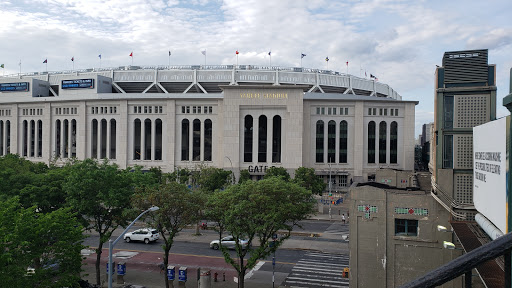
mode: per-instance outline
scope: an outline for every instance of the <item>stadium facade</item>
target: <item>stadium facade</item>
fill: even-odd
[[[123,168],[129,166],[160,167],[167,172],[179,168],[194,168],[202,164],[233,170],[237,178],[241,169],[247,169],[254,178],[261,177],[269,166],[285,167],[290,173],[301,166],[314,168],[318,175],[332,175],[335,186],[341,188],[351,181],[372,180],[377,169],[382,167],[413,171],[414,157],[414,122],[416,101],[404,101],[399,94],[387,85],[374,81],[336,72],[313,69],[226,65],[222,66],[122,67],[114,69],[94,69],[17,75],[0,78],[0,155],[16,153],[32,161],[63,163],[73,157],[107,159]]]

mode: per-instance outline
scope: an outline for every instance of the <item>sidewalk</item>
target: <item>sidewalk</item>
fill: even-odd
[[[170,265],[176,266],[176,279],[173,287],[179,287],[178,276],[178,267],[188,267],[186,287],[198,287],[197,278],[197,268],[204,268],[211,269],[211,287],[237,287],[237,283],[233,282],[237,272],[220,257],[200,257],[200,259],[180,258],[178,254],[171,253]],[[157,263],[162,263],[162,252],[141,252],[128,259],[114,258],[115,262],[125,261],[127,265],[124,280],[126,284],[140,285],[140,287],[153,288],[165,288],[165,271],[160,270]],[[294,235],[283,243],[282,248],[289,249],[311,250],[328,253],[338,253],[343,252],[348,253],[349,249],[348,242],[343,240],[340,235],[314,232],[298,229],[291,234]],[[251,288],[264,287],[272,287],[272,272],[264,271],[256,271],[246,276],[245,287]],[[176,236],[175,241],[203,243],[208,243],[218,238],[217,233],[204,233],[198,236],[188,231],[184,231]],[[95,267],[96,253],[85,256],[83,263],[83,279],[95,284]],[[331,216],[320,213],[311,217],[310,220],[336,221],[341,222],[341,216],[347,209],[342,204],[338,207],[331,207]],[[107,276],[105,272],[106,263],[108,259],[108,249],[103,249],[100,270],[102,271],[101,280],[107,288]],[[275,287],[279,287],[287,277],[288,273],[275,273]],[[113,275],[113,287],[124,287],[125,285],[117,283],[117,275]],[[218,273],[218,282],[214,282],[214,273]],[[122,251],[114,249],[114,253]],[[222,276],[224,272],[225,282]]]

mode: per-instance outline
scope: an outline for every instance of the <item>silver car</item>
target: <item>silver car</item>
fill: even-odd
[[[222,246],[223,246],[229,249],[235,249],[235,241],[234,237],[230,235],[225,237],[221,239]],[[210,242],[210,248],[216,250],[218,250],[220,246],[219,244],[219,240],[214,240]],[[242,239],[240,239],[239,242],[243,249],[247,249],[248,245],[248,240]]]
[[[142,241],[147,244],[148,244],[153,241],[155,241],[159,239],[159,234],[157,230],[156,229],[148,228],[143,228],[130,232],[126,233],[123,238],[127,243],[131,241]]]

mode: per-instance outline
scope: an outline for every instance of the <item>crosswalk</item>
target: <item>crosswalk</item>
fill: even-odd
[[[348,267],[349,263],[349,256],[342,254],[335,254],[315,252],[309,252],[304,255],[302,259],[298,261],[284,282],[283,285],[287,287],[349,287],[349,279],[342,277],[343,268]]]
[[[337,235],[338,235],[342,238],[341,239],[348,241],[349,237],[348,238],[349,232],[349,225],[347,224],[333,223],[325,230],[324,234]]]

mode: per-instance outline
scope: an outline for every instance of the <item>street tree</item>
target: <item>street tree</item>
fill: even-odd
[[[299,167],[295,172],[295,177],[293,181],[303,187],[309,190],[314,194],[320,194],[325,190],[326,185],[322,178],[315,174],[314,168]]]
[[[152,206],[158,206],[159,210],[148,214],[145,221],[152,227],[158,229],[164,243],[162,247],[164,251],[164,267],[167,267],[169,262],[169,253],[174,241],[174,237],[187,226],[194,223],[198,220],[198,215],[197,211],[204,205],[202,199],[197,191],[191,191],[186,185],[175,182],[169,182],[156,187],[145,187],[137,189],[132,198],[133,206],[141,210],[145,210]],[[166,288],[169,288],[169,282],[166,275],[164,274]]]
[[[215,214],[219,222],[235,239],[236,258],[231,257],[225,246],[219,245],[227,263],[233,266],[238,274],[239,287],[244,288],[244,277],[247,270],[255,266],[258,260],[266,257],[272,253],[289,237],[292,230],[299,225],[299,221],[305,219],[313,212],[314,203],[310,191],[294,183],[284,180],[280,177],[272,177],[257,181],[246,181],[241,184],[233,185],[222,191],[218,191],[210,196],[207,205],[210,214]],[[239,241],[243,239],[248,240],[248,249],[244,249]],[[279,232],[283,236],[273,241],[272,237]],[[251,247],[254,241],[258,242],[259,246]],[[246,256],[250,257],[245,261]]]
[[[289,181],[290,180],[290,176],[286,169],[287,168],[279,167],[271,167],[266,170],[264,178],[278,177],[282,177],[285,181]]]
[[[48,167],[43,163],[34,163],[23,158],[15,154],[8,154],[0,157],[0,200],[4,200],[11,197],[20,195],[20,191],[29,185],[33,185],[38,175],[46,173]]]
[[[250,180],[251,176],[248,170],[246,169],[244,169],[240,171],[240,175],[239,179],[238,184],[240,184],[248,180]]]
[[[90,231],[93,230],[99,234],[99,242],[96,250],[97,256],[95,265],[96,271],[96,284],[100,286],[100,262],[103,246],[111,238],[113,231],[119,227],[126,227],[133,218],[132,208],[130,200],[136,186],[142,181],[149,180],[144,184],[150,185],[151,175],[147,176],[143,175],[141,169],[130,169],[120,170],[116,164],[109,164],[106,160],[100,163],[92,159],[87,159],[82,161],[78,161],[70,167],[69,175],[66,180],[64,187],[67,194],[67,200],[70,206],[78,213],[80,221],[85,229]]]
[[[0,233],[2,237],[0,245],[0,287],[76,287],[80,278],[82,259],[80,252],[83,247],[82,243],[83,239],[82,229],[75,215],[67,208],[62,208],[46,213],[36,212],[36,206],[25,208],[19,203],[19,197],[13,197],[6,201],[0,202]]]

